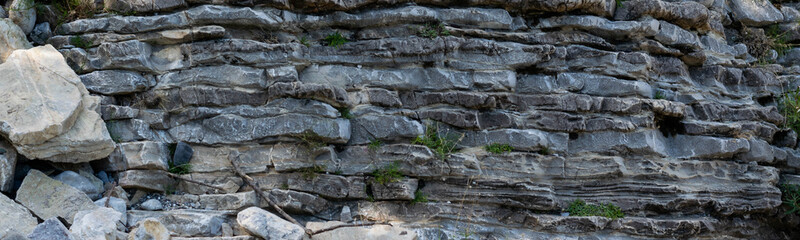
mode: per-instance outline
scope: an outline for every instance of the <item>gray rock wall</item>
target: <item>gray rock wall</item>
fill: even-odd
[[[108,158],[92,161],[93,171],[106,173],[130,194],[165,191],[178,194],[167,197],[176,207],[157,212],[129,210],[128,228],[145,218],[158,218],[174,237],[265,236],[238,212],[253,206],[267,207],[231,169],[234,159],[277,204],[304,222],[347,219],[396,222],[420,239],[543,239],[594,236],[602,238],[798,239],[798,216],[785,214],[778,183],[800,178],[800,153],[797,149],[797,133],[788,127],[777,100],[800,79],[800,52],[790,44],[800,43],[799,3],[773,4],[766,0],[694,1],[653,0],[463,1],[439,0],[390,0],[314,1],[106,0],[104,13],[54,26],[54,36],[46,41],[58,49],[92,95],[101,97],[99,111],[117,148]],[[625,218],[565,216],[562,212],[576,199],[619,206]],[[176,143],[188,143],[193,150],[185,177],[218,187],[224,191],[166,176]],[[779,29],[790,50],[758,55],[747,32]],[[435,132],[451,145],[446,152],[415,139]],[[378,173],[391,168],[402,177],[382,184]],[[339,33],[347,42],[333,47],[327,38]],[[507,145],[510,152],[488,152],[487,146]],[[428,202],[410,202],[423,196]]]

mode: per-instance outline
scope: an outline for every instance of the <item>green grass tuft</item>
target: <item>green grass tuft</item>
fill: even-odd
[[[501,154],[507,152],[511,152],[513,149],[514,148],[507,144],[502,144],[495,143],[487,145],[484,147],[486,151],[497,154]]]
[[[399,170],[399,167],[397,163],[395,163],[382,167],[384,168],[373,170],[372,176],[375,177],[376,182],[384,185],[390,183],[399,181],[403,176]]]
[[[179,165],[174,165],[171,161],[169,162],[168,163],[169,167],[168,172],[175,174],[181,175],[190,173],[192,168],[193,167],[189,164],[188,163]]]
[[[417,190],[415,193],[415,197],[411,202],[411,204],[422,203],[428,202],[427,196],[423,194],[420,190]]]
[[[313,166],[305,168],[303,168],[299,170],[302,174],[301,174],[303,178],[307,180],[311,180],[315,179],[318,175],[320,173],[324,173],[325,171],[325,167],[321,165],[313,165]]]
[[[308,130],[304,132],[298,137],[309,149],[314,149],[322,147],[326,145],[324,138],[312,131]]]
[[[353,117],[351,113],[350,114],[350,109],[346,107],[337,108],[337,109],[340,113],[341,117],[347,119],[352,119]]]
[[[779,187],[781,191],[782,195],[783,204],[787,206],[790,209],[784,213],[787,214],[795,214],[800,215],[800,185],[788,184],[781,184]]]
[[[327,45],[332,47],[337,48],[343,45],[348,42],[346,38],[337,31],[337,32],[334,33],[327,36],[323,40]]]
[[[449,155],[455,151],[457,144],[463,136],[456,138],[445,133],[443,137],[438,134],[438,127],[430,125],[426,127],[424,135],[419,136],[411,142],[414,144],[423,145],[431,149],[437,157],[443,160],[447,158]]]
[[[613,219],[620,218],[624,217],[624,215],[619,207],[609,203],[600,205],[586,204],[582,199],[577,199],[570,204],[566,211],[570,213],[570,216],[600,216]]]
[[[310,43],[306,36],[302,36],[301,38],[300,36],[299,42],[305,46],[308,47],[310,47]]]
[[[376,151],[379,150],[383,143],[379,140],[375,139],[369,142],[368,149],[372,151]]]
[[[440,23],[436,24],[427,24],[423,27],[416,29],[417,35],[421,37],[430,38],[436,38],[440,36],[451,36],[450,32],[446,29],[444,25]]]
[[[83,38],[85,37],[78,35],[80,36],[73,36],[69,38],[69,40],[70,44],[78,48],[87,49],[91,47],[91,43],[88,41]]]
[[[796,132],[800,132],[800,89],[796,89],[796,90],[784,92],[782,96],[780,97],[778,105],[780,111],[785,118],[784,127],[790,128]]]
[[[653,99],[665,99],[666,97],[662,92],[658,91],[656,91],[653,97]]]

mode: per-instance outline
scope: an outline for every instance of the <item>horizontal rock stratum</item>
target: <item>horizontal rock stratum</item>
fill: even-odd
[[[21,219],[17,222],[0,220],[0,238],[52,239],[55,235],[71,239],[176,239],[180,240],[333,239],[800,239],[800,201],[800,152],[798,148],[800,93],[800,3],[793,1],[739,0],[346,0],[144,0],[62,1],[38,1],[33,8],[17,8],[29,2],[15,0],[0,8],[0,190],[14,200],[0,198],[0,215]]]

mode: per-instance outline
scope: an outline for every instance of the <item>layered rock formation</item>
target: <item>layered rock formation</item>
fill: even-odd
[[[54,28],[28,26],[16,8],[9,8],[10,20],[0,19],[0,56],[0,150],[0,190],[17,197],[1,203],[13,209],[0,214],[26,217],[24,208],[45,222],[9,230],[30,237],[69,231],[73,238],[194,239],[213,237],[224,239],[302,239],[305,231],[316,231],[345,223],[390,222],[393,226],[346,227],[314,235],[311,239],[337,239],[356,236],[380,239],[500,239],[611,238],[787,239],[800,238],[798,215],[787,214],[779,184],[800,184],[800,159],[796,133],[780,99],[800,84],[800,50],[793,48],[800,39],[800,4],[750,0],[711,1],[611,0],[506,1],[392,0],[310,1],[104,0],[102,13],[61,24],[43,10],[33,19]],[[568,207],[577,199],[593,204],[613,204],[625,217],[570,216]],[[254,188],[299,221],[300,227],[275,213]],[[56,34],[34,49],[22,36],[46,36],[50,29]]]

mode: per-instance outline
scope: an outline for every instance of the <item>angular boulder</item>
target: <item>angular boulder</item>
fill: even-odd
[[[60,53],[50,45],[24,50],[13,52],[0,67],[0,83],[6,87],[0,89],[0,94],[7,97],[0,99],[0,133],[7,136],[19,153],[30,159],[42,159],[57,162],[79,163],[106,157],[113,151],[114,145],[97,110],[99,99],[90,95],[78,77],[68,65]]]
[[[37,216],[42,219],[48,219],[54,217],[61,217],[69,224],[71,224],[76,213],[83,210],[98,208],[83,192],[59,181],[52,179],[43,173],[37,170],[31,170],[23,181],[21,186],[18,191],[15,200],[32,211]]]
[[[170,232],[161,222],[154,218],[148,218],[140,221],[135,225],[138,226],[129,232],[128,239],[131,240],[170,240]]]
[[[36,218],[30,214],[29,210],[2,194],[0,194],[0,239],[12,233],[18,233],[26,235],[32,232],[36,227],[38,222]]]
[[[36,11],[34,1],[28,0],[12,0],[9,5],[9,9],[8,18],[21,28],[23,32],[27,35],[32,31],[35,26],[36,20]]]
[[[70,228],[71,232],[81,239],[113,240],[118,239],[117,225],[122,223],[121,221],[122,213],[110,208],[101,207],[90,210],[84,210],[75,214],[73,222]]]
[[[257,207],[250,207],[238,213],[237,218],[239,225],[253,235],[266,239],[276,239],[299,240],[305,236],[303,228],[283,219],[276,215]]]
[[[757,0],[731,0],[729,1],[734,20],[738,21],[747,26],[754,26],[759,27],[777,23],[783,20],[783,15],[780,10],[774,7],[771,1]]]
[[[0,63],[4,62],[7,57],[15,50],[20,49],[27,49],[32,47],[31,43],[27,39],[24,32],[15,24],[11,20],[7,19],[0,18]]]
[[[27,237],[31,240],[79,240],[56,218],[49,218],[42,223],[36,226],[36,227]]]

